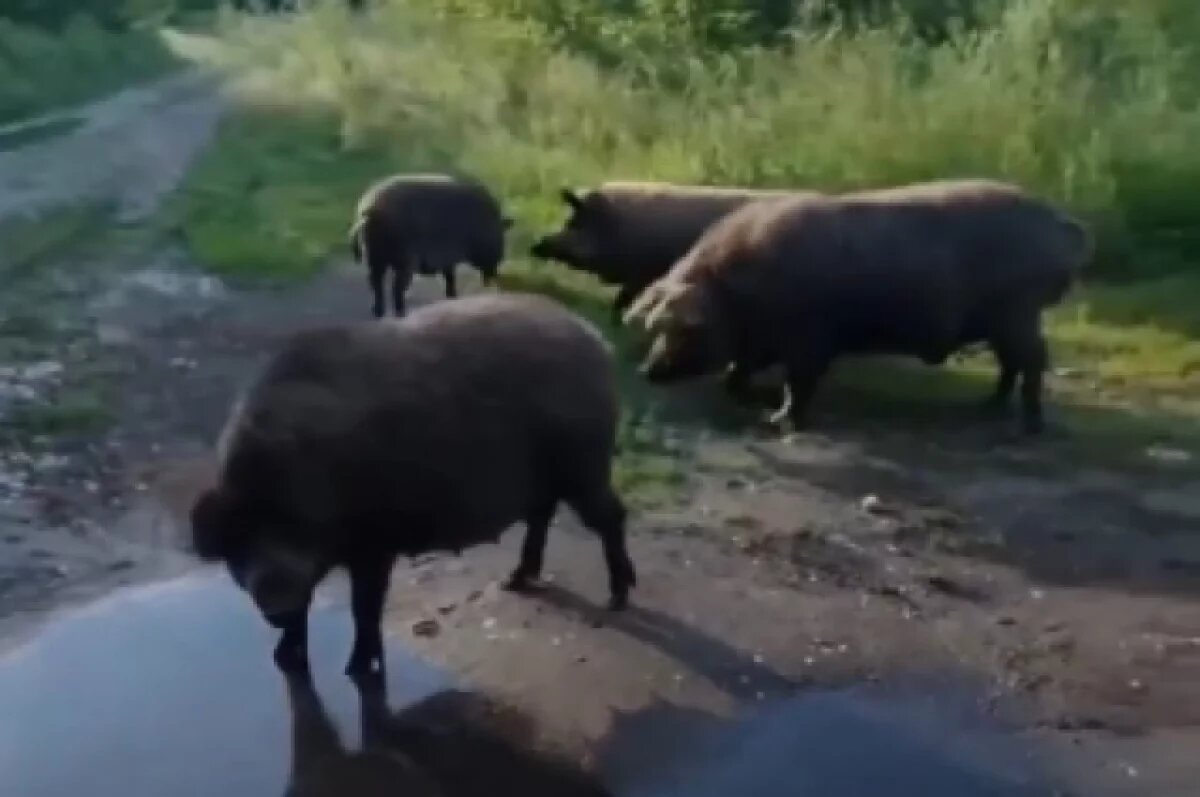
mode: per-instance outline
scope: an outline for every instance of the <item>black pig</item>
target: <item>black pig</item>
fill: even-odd
[[[349,234],[350,249],[356,261],[366,263],[373,300],[372,313],[377,319],[385,314],[384,279],[390,267],[392,274],[392,304],[396,316],[405,314],[405,296],[414,274],[443,276],[446,297],[457,298],[455,266],[466,261],[479,271],[486,286],[494,280],[504,255],[505,235],[512,223],[487,188],[474,179],[441,174],[404,174],[391,176],[371,186],[359,200]]]
[[[539,577],[548,529],[558,503],[567,503],[602,540],[613,609],[623,608],[636,577],[625,543],[626,509],[610,483],[619,409],[612,350],[590,324],[551,300],[532,295],[487,293],[418,308],[405,318],[341,324],[302,332],[290,339],[235,408],[219,442],[220,478],[192,508],[192,546],[201,559],[224,562],[270,623],[282,631],[275,658],[283,670],[306,668],[306,617],[314,588],[334,566],[349,569],[356,637],[346,672],[356,676],[382,666],[381,614],[394,560],[433,551],[457,551],[498,538],[513,522],[524,521],[527,529],[518,565],[505,585],[511,590],[526,590]]]

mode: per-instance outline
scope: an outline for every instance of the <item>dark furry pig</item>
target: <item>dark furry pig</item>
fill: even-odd
[[[668,382],[708,373],[733,363],[729,386],[736,393],[752,372],[781,362],[786,370],[787,396],[772,420],[801,424],[816,386],[834,359],[846,354],[896,354],[917,356],[929,364],[940,364],[959,347],[985,341],[996,356],[1001,373],[988,405],[1005,408],[1020,374],[1024,428],[1034,434],[1043,428],[1041,393],[1048,352],[1041,321],[1042,310],[1060,301],[1092,255],[1091,235],[1080,222],[1053,205],[1005,182],[977,179],[939,181],[840,195],[763,200],[745,206],[716,223],[672,270],[640,295],[625,315],[626,324],[639,322],[655,336],[641,368],[651,381]]]
[[[404,315],[406,294],[414,274],[443,276],[446,297],[457,297],[455,266],[468,262],[480,272],[485,285],[493,282],[504,255],[505,235],[512,222],[503,215],[499,204],[485,186],[471,178],[441,174],[400,174],[386,178],[369,187],[358,202],[348,238],[355,262],[366,262],[373,299],[373,317],[384,315],[384,278],[390,268],[392,275],[392,302],[395,315]]]
[[[613,308],[617,316],[648,285],[661,276],[687,252],[713,222],[750,200],[789,195],[796,192],[780,190],[669,184],[671,183],[610,181],[583,193],[565,187],[560,192],[571,213],[563,228],[536,241],[530,251],[535,257],[560,261],[573,269],[592,274],[605,283],[620,286]]]
[[[613,356],[607,343],[591,325],[549,299],[524,294],[486,293],[420,307],[402,319],[370,320],[312,329],[291,337],[236,406],[218,444],[220,475],[216,485],[199,497],[192,509],[192,547],[201,559],[224,562],[237,583],[248,592],[267,621],[283,632],[274,656],[284,670],[306,667],[306,616],[314,588],[333,567],[345,566],[350,576],[356,637],[346,672],[360,674],[382,665],[381,614],[394,560],[433,551],[456,551],[495,540],[517,520],[527,525],[519,562],[505,586],[517,592],[531,586],[540,574],[548,527],[559,503],[567,504],[602,540],[613,609],[623,608],[636,576],[625,541],[626,510],[610,481],[619,411]]]

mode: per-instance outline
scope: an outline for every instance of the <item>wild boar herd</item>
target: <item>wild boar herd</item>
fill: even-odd
[[[611,483],[620,407],[613,350],[594,326],[554,301],[528,294],[488,291],[458,299],[454,267],[467,262],[491,285],[499,271],[511,222],[492,193],[476,179],[456,175],[395,175],[368,188],[354,212],[349,237],[350,252],[367,268],[374,317],[302,331],[287,342],[236,404],[218,443],[220,480],[200,496],[192,510],[193,548],[204,560],[221,561],[281,635],[274,659],[285,670],[306,669],[306,618],[315,587],[334,566],[348,569],[356,634],[347,672],[359,676],[383,668],[381,617],[392,568],[397,557],[463,549],[496,539],[516,521],[527,526],[518,564],[505,587],[524,591],[539,579],[549,525],[559,503],[571,507],[602,542],[613,609],[623,608],[637,577],[625,543],[626,508]],[[777,364],[784,368],[786,390],[773,419],[801,424],[819,381],[838,357],[859,354],[907,355],[935,366],[969,343],[987,343],[1000,367],[988,405],[1003,408],[1020,382],[1023,427],[1032,434],[1042,430],[1042,378],[1048,362],[1041,312],[1062,299],[1091,256],[1091,237],[1084,225],[1056,205],[1005,182],[965,178],[845,193],[616,182],[560,194],[570,214],[561,230],[535,240],[529,252],[619,287],[612,312],[649,335],[641,372],[652,382],[668,383],[723,372],[728,393],[744,402],[753,375]],[[415,274],[442,275],[447,299],[406,312],[405,295]],[[390,274],[393,319],[385,319],[385,280]]]

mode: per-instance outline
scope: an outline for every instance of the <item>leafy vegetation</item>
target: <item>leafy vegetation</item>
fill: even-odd
[[[109,25],[117,21],[110,16],[94,17],[82,12],[60,18],[49,13],[56,7],[44,8],[39,4],[0,8],[0,122],[11,121],[81,101],[159,72],[172,64],[170,53],[153,30]]]
[[[1193,80],[1200,11],[1186,0],[1031,0],[885,3],[785,3],[766,0],[376,0],[363,16],[329,0],[279,18],[221,14],[222,65],[241,87],[246,111],[228,120],[216,145],[193,176],[182,205],[185,230],[197,253],[219,271],[242,276],[307,276],[331,253],[343,256],[351,203],[369,180],[390,170],[452,167],[475,173],[494,187],[517,220],[506,277],[510,284],[554,292],[587,309],[607,293],[586,277],[522,258],[532,234],[561,222],[558,186],[624,178],[842,189],[967,174],[1012,179],[1064,203],[1094,226],[1099,253],[1084,290],[1051,317],[1058,392],[1084,405],[1156,410],[1155,433],[1187,434],[1200,407],[1200,325],[1191,309],[1200,297],[1195,261],[1200,244],[1200,221],[1193,209],[1200,187],[1200,114]],[[955,380],[934,374],[920,380],[918,404]],[[970,357],[951,374],[979,373],[981,361]]]

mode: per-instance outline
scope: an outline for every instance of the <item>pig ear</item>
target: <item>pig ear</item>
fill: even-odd
[[[644,317],[644,327],[645,331],[652,334],[662,331],[669,317],[671,311],[666,302],[660,302]]]
[[[580,208],[582,204],[582,200],[579,196],[576,191],[568,187],[562,187],[560,190],[560,196],[565,204],[576,210]]]
[[[704,296],[701,288],[694,285],[675,285],[664,289],[663,296],[654,310],[645,320],[647,331],[658,331],[668,319],[673,319],[681,328],[704,324]]]
[[[661,295],[661,288],[657,283],[653,283],[642,291],[629,306],[624,314],[622,319],[625,326],[631,326],[640,319],[644,319],[658,301]]]

